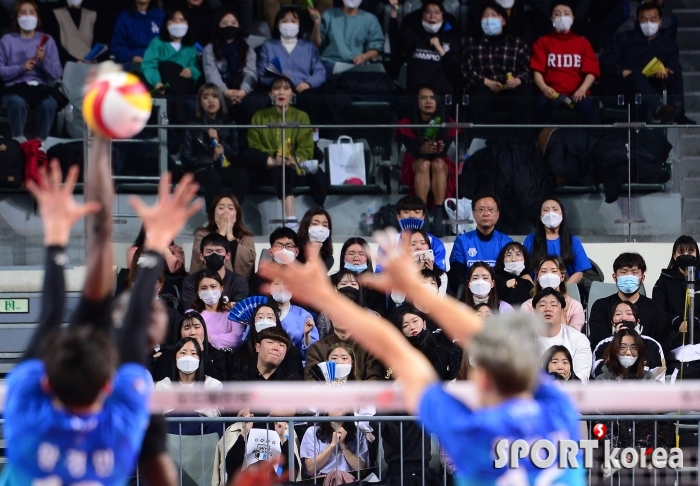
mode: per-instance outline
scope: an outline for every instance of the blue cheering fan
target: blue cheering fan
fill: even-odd
[[[229,320],[241,323],[247,325],[249,325],[250,320],[255,309],[262,304],[266,304],[268,300],[266,296],[252,296],[239,301],[231,310],[228,317]]]
[[[273,75],[279,77],[285,77],[282,71],[283,71],[280,59],[275,55],[266,66],[266,71],[270,72]]]
[[[339,364],[329,361],[319,363],[310,370],[310,374],[318,381],[325,381],[328,383],[333,383],[348,377],[352,368],[352,364]]]
[[[417,218],[403,218],[398,221],[400,226],[403,231],[406,231],[416,229],[421,229],[424,224],[424,220]]]

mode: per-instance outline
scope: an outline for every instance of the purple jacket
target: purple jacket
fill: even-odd
[[[44,84],[48,84],[62,77],[63,71],[54,39],[50,37],[44,46],[45,59],[37,62],[34,69],[30,71],[24,70],[24,63],[35,56],[37,48],[44,33],[36,32],[33,38],[27,39],[21,37],[19,33],[9,33],[0,38],[0,76],[7,86],[34,81]]]

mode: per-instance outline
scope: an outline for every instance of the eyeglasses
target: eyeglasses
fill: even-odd
[[[476,208],[474,211],[475,213],[480,214],[493,214],[497,212],[499,210],[496,208]]]
[[[280,243],[275,243],[273,246],[273,248],[282,249],[284,249],[292,251],[296,249],[296,245],[292,243],[291,243],[284,245]]]
[[[363,252],[356,252],[352,251],[346,253],[346,256],[350,258],[355,258],[353,257],[357,256],[361,258],[365,257],[367,255]]]
[[[638,353],[638,348],[635,344],[630,346],[622,344],[619,349],[620,353],[620,354],[624,354],[628,351],[631,351],[632,356],[633,355],[637,355]]]

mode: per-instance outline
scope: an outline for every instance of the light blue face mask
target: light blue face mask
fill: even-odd
[[[355,265],[347,262],[344,264],[344,268],[352,272],[359,273],[364,272],[368,267],[366,263],[365,264]]]
[[[481,24],[483,32],[488,36],[494,36],[500,34],[502,30],[501,18],[492,17],[488,17],[481,20]]]
[[[633,275],[627,275],[618,277],[616,283],[618,288],[622,293],[627,294],[633,294],[639,289],[640,285],[640,278]]]

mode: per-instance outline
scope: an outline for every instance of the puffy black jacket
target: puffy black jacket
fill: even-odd
[[[686,277],[678,269],[664,269],[654,286],[652,294],[652,300],[661,306],[666,313],[668,322],[671,328],[670,335],[670,348],[673,349],[683,345],[683,333],[677,332],[683,320],[685,313],[685,297],[687,286]],[[696,295],[695,304],[695,325],[694,334],[696,343],[700,342],[700,298]],[[685,338],[685,344],[689,344],[689,333]],[[700,289],[700,281],[696,281],[696,289]]]
[[[637,21],[634,30],[621,33],[616,36],[612,45],[600,58],[601,73],[604,77],[613,78],[621,78],[623,70],[640,71],[656,56],[666,67],[677,73],[682,73],[679,58],[679,48],[677,43],[669,37],[664,35],[658,35],[650,41],[642,32]]]
[[[217,161],[213,159],[214,150],[208,128],[202,129],[190,129],[186,130],[181,151],[181,160],[184,167],[187,171],[194,172],[210,166],[216,165]],[[219,142],[224,148],[224,155],[233,165],[237,165],[236,163],[239,152],[237,131],[233,125],[224,125],[223,120],[213,120],[206,118],[202,123],[209,125],[217,131]]]

